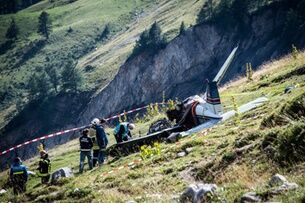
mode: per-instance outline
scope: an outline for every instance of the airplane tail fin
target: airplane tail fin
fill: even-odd
[[[220,98],[217,83],[217,81],[213,81],[208,83],[206,93],[206,100],[208,105],[207,106],[211,112],[212,112],[217,115],[223,114],[222,113],[222,107]]]

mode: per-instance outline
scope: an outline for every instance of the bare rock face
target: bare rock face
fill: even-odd
[[[180,35],[171,41],[164,49],[159,51],[153,55],[146,52],[127,60],[121,67],[114,79],[99,93],[93,97],[79,119],[82,124],[88,123],[94,117],[106,116],[149,103],[162,101],[163,92],[167,98],[184,98],[205,91],[205,79],[211,79],[215,76],[228,55],[235,46],[240,45],[235,58],[224,78],[224,82],[229,80],[245,72],[244,65],[247,62],[251,62],[254,68],[260,65],[264,62],[282,55],[290,51],[291,45],[284,36],[283,32],[283,28],[285,21],[283,13],[288,8],[274,7],[272,8],[265,8],[259,13],[252,15],[249,24],[249,29],[247,33],[242,33],[237,27],[230,30],[232,31],[224,31],[210,24],[202,24],[190,28],[182,35]],[[298,47],[304,47],[305,43],[302,37],[298,37]]]

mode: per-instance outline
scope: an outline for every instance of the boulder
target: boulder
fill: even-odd
[[[182,157],[186,156],[186,152],[183,151],[178,153],[177,154],[178,157]]]
[[[196,203],[202,203],[207,201],[208,197],[208,195],[214,195],[217,189],[217,186],[214,184],[204,184],[200,183],[198,184],[191,184],[183,193],[180,198],[180,202],[183,203],[189,202]]]
[[[67,177],[65,178],[69,177],[73,177],[73,170],[72,172],[71,168],[67,167],[63,167],[65,168],[61,168],[56,171],[52,173],[51,178],[51,183],[56,183],[60,178]]]
[[[192,147],[189,147],[185,149],[186,153],[190,153],[193,149]]]
[[[240,203],[253,202],[262,202],[262,198],[254,192],[249,192],[245,194],[241,197],[240,202]]]
[[[274,177],[273,175],[269,181],[269,184],[271,187],[280,186],[284,184],[284,183],[288,183],[287,179],[283,176],[279,174],[275,174]]]
[[[271,191],[271,194],[276,195],[280,194],[286,191],[297,189],[299,186],[295,183],[289,183],[287,182],[277,188]]]

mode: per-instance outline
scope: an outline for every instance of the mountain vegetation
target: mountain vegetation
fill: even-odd
[[[3,202],[11,201],[22,202],[26,201],[41,202],[51,201],[66,202],[89,202],[99,200],[107,202],[125,202],[131,200],[139,202],[170,202],[178,200],[185,187],[196,181],[207,183],[215,183],[219,187],[215,196],[211,196],[211,202],[237,202],[244,193],[254,191],[268,201],[291,202],[302,202],[305,198],[304,180],[303,171],[305,167],[304,156],[304,131],[305,101],[304,82],[305,52],[298,52],[296,58],[292,55],[288,55],[280,59],[265,64],[253,73],[252,80],[241,78],[228,84],[221,89],[221,96],[225,111],[231,110],[234,103],[231,97],[235,97],[235,105],[239,106],[264,94],[269,100],[266,104],[244,114],[238,114],[239,119],[233,118],[214,127],[210,130],[198,133],[171,144],[162,143],[151,147],[160,149],[160,153],[152,153],[148,156],[138,153],[116,159],[108,157],[107,164],[93,170],[89,170],[82,174],[75,174],[74,178],[63,179],[55,185],[41,185],[38,178],[31,177],[28,184],[28,190],[24,195],[14,196],[6,183],[6,171],[1,174],[0,188],[8,189],[7,193],[0,197]],[[79,146],[77,139],[49,151],[50,158],[52,162],[52,170],[68,166],[77,172],[79,160]],[[297,189],[285,192],[277,195],[268,193],[266,183],[274,173],[280,173],[299,185]],[[144,119],[137,119],[134,134],[139,131],[146,132],[150,124],[156,120],[164,117],[161,107],[159,111],[150,112]],[[32,170],[38,165],[38,157],[24,163]],[[115,141],[111,128],[106,128],[112,145]],[[178,153],[187,151],[186,155],[181,157]],[[292,87],[289,92],[284,91],[288,87]],[[131,119],[127,115],[127,120]]]

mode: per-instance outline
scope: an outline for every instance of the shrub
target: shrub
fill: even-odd
[[[268,128],[272,127],[285,125],[289,123],[293,120],[297,120],[304,117],[305,115],[305,93],[302,94],[294,98],[290,101],[284,104],[280,109],[272,113],[272,114],[262,120],[261,124],[261,128]]]
[[[163,35],[161,34],[162,32],[160,27],[157,22],[154,22],[148,31],[146,29],[145,31],[141,33],[139,40],[136,41],[136,44],[131,55],[131,57],[133,57],[145,51],[151,54],[155,54],[156,53],[161,49],[165,48],[166,44],[167,44],[165,39]]]
[[[262,147],[265,152],[269,155],[269,157],[281,165],[284,166],[290,165],[295,163],[300,162],[305,160],[305,128],[304,119],[293,124],[288,127],[281,130],[277,129],[271,131],[266,134],[262,143]]]

